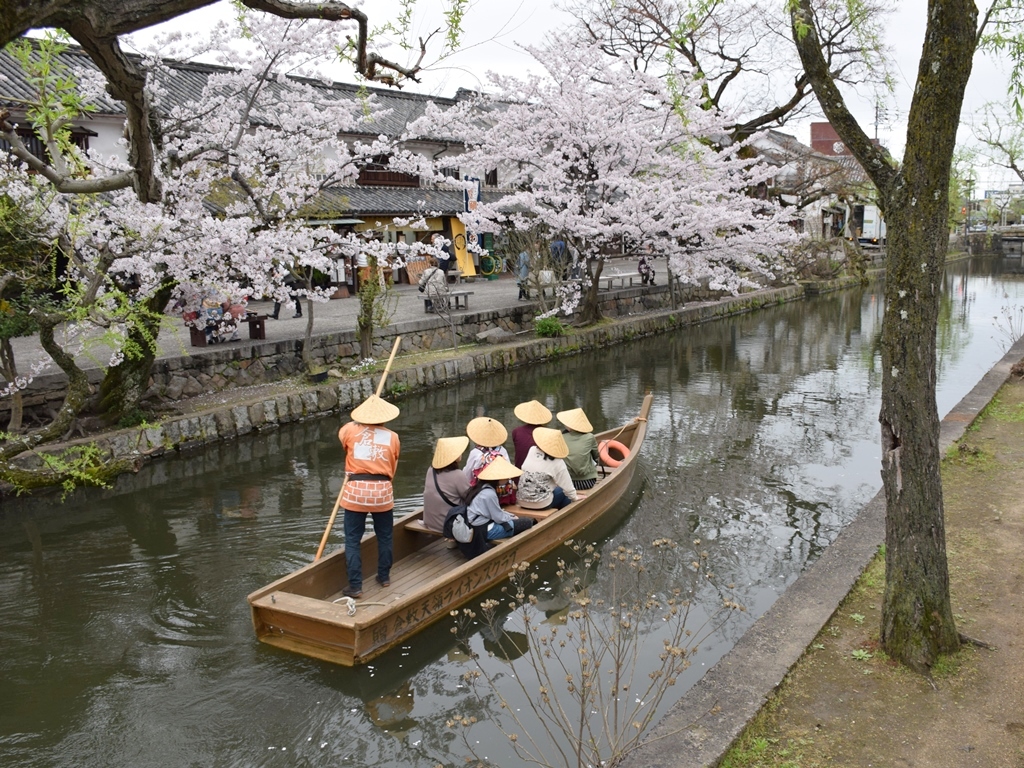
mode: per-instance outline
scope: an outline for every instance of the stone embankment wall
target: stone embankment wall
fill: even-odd
[[[94,444],[105,461],[132,463],[136,466],[159,457],[233,439],[256,430],[272,429],[282,424],[319,418],[352,408],[376,390],[373,376],[298,387],[286,393],[255,395],[247,401],[230,403],[201,413],[165,418],[160,423],[121,430],[46,448],[47,452],[57,453],[71,447]],[[804,285],[766,290],[678,309],[647,312],[604,325],[577,330],[560,338],[537,338],[484,348],[476,345],[471,352],[442,361],[403,368],[399,356],[389,378],[389,390],[394,394],[408,394],[588,350],[602,348],[627,341],[803,298]],[[41,467],[42,459],[33,452],[16,457],[14,464],[26,468]],[[815,286],[817,292],[851,286],[851,280]],[[637,296],[634,308],[648,299],[644,296]],[[496,317],[486,322],[487,329],[500,319]],[[383,337],[382,353],[389,337]],[[630,301],[630,296],[616,299]]]
[[[172,403],[203,394],[280,381],[295,375],[301,370],[303,339],[278,341],[242,341],[202,348],[183,348],[180,356],[160,358],[154,364],[145,399],[153,402]],[[399,323],[376,331],[373,356],[378,359],[387,358],[396,335],[403,336],[402,350],[407,353],[452,347],[452,328],[444,318],[432,315],[421,320]],[[478,334],[497,327],[514,334],[532,330],[534,318],[539,311],[536,304],[525,304],[499,310],[469,312],[457,315],[455,329],[460,345],[476,343]],[[602,293],[601,310],[605,317],[616,318],[672,306],[667,286],[622,289]],[[359,340],[356,331],[314,335],[311,352],[314,362],[325,367],[346,370],[359,361]],[[38,376],[24,395],[25,407],[57,410],[63,397],[66,379],[62,373]],[[723,294],[703,288],[685,287],[678,299],[683,302],[703,302],[719,298]],[[91,383],[98,384],[103,374],[99,369],[89,369]],[[10,404],[0,400],[0,425]]]

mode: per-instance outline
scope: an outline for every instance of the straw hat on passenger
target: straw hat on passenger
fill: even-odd
[[[498,456],[491,461],[478,475],[478,480],[502,480],[519,477],[523,471],[517,468],[502,456]]]
[[[518,419],[526,424],[538,426],[542,426],[550,422],[552,415],[549,409],[536,400],[531,400],[517,405],[514,409],[514,414]]]
[[[466,433],[475,445],[491,448],[497,447],[503,444],[507,438],[507,430],[501,423],[494,419],[487,417],[478,417],[473,419],[467,424]]]
[[[543,427],[538,427],[533,434],[534,440],[538,448],[548,455],[557,458],[565,458],[570,452],[560,430]]]
[[[468,446],[469,442],[469,438],[464,436],[441,438],[437,441],[432,461],[432,467],[435,469],[442,469],[448,466],[460,458]]]
[[[579,408],[558,412],[556,416],[557,420],[565,426],[576,432],[585,433],[589,433],[593,432],[593,427],[583,410]]]
[[[398,407],[385,401],[374,393],[357,407],[351,411],[350,416],[353,421],[367,425],[381,425],[394,419],[401,413]]]

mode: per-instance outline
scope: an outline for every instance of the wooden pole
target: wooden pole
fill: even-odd
[[[345,485],[347,481],[347,473],[344,478],[331,514],[314,559],[314,562],[320,561],[340,506]],[[396,336],[392,351],[383,373],[375,394],[379,397],[382,391],[393,360],[400,345],[401,340],[401,336]]]
[[[318,561],[321,557],[325,547],[332,527],[341,504],[343,491],[347,480],[347,473],[344,478],[331,514],[314,559],[314,562]]]
[[[382,391],[391,366],[394,358],[400,345],[401,340],[401,336],[396,336],[390,356],[379,383],[375,394],[379,397]]]

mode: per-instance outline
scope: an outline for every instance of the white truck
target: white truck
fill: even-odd
[[[859,205],[853,205],[853,211],[849,222],[850,230],[849,237],[856,240],[863,246],[874,246],[879,247],[884,245],[886,237],[886,225],[880,210],[876,205],[869,204]]]

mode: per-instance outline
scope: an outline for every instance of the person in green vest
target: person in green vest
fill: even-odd
[[[593,432],[593,427],[582,408],[571,409],[556,413],[556,420],[563,425],[563,437],[570,453],[564,459],[574,486],[578,490],[588,490],[596,484],[599,458],[599,447]]]

